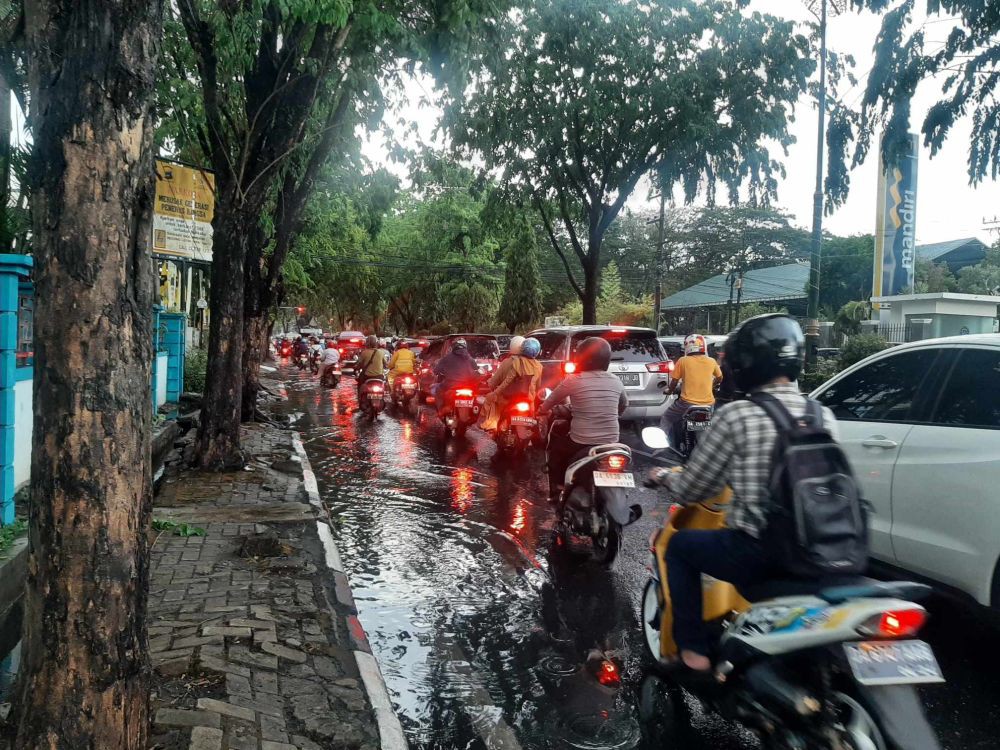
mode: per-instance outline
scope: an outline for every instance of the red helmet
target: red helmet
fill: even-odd
[[[328,340],[326,343],[326,348],[331,349],[336,348],[336,343],[332,340]]]

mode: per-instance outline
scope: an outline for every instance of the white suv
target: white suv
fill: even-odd
[[[873,558],[965,592],[986,606],[1000,607],[1000,341],[1000,335],[970,335],[922,341],[899,346],[863,360],[820,387],[811,395],[833,410],[839,421],[841,438],[867,500],[872,504],[871,543]]]

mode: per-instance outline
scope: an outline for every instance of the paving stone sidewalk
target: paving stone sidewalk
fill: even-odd
[[[167,750],[302,750],[401,747],[384,737],[386,702],[383,695],[370,695],[373,665],[345,577],[329,567],[331,551],[320,535],[331,538],[317,497],[309,498],[303,478],[302,452],[296,449],[293,433],[268,425],[247,425],[242,442],[251,457],[247,470],[222,474],[169,470],[154,501],[156,521],[172,521],[176,528],[162,530],[153,544],[149,616],[150,645],[155,673],[153,746]],[[192,526],[204,530],[204,536],[180,536]]]

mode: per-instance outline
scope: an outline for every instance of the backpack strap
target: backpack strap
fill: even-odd
[[[787,433],[795,428],[795,421],[788,409],[775,397],[771,394],[764,392],[757,392],[750,395],[751,401],[762,408],[769,418],[774,422],[779,434]]]

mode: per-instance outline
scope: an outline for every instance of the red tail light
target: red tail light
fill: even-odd
[[[618,686],[621,682],[621,677],[617,666],[612,660],[603,660],[598,668],[597,677],[600,684],[607,686]]]
[[[570,361],[566,361],[563,366],[563,370],[566,375],[576,373],[577,367],[576,363]]]
[[[649,372],[654,373],[669,374],[673,372],[674,368],[674,362],[670,360],[654,363],[649,363],[645,366]]]
[[[613,472],[620,472],[628,468],[630,461],[627,456],[620,454],[612,454],[603,459],[601,462],[603,470]]]
[[[413,377],[408,375],[406,375],[401,378],[401,382],[406,384],[413,383],[414,381]]]
[[[466,388],[461,388],[455,390],[455,395],[459,397],[464,397],[471,398],[474,394],[472,389]]]
[[[901,638],[913,636],[920,630],[926,621],[927,615],[926,611],[920,608],[886,611],[872,618],[857,630],[863,635],[874,637],[891,638]]]
[[[424,347],[428,345],[430,343],[426,340],[421,340],[417,342],[417,345],[420,346]]]
[[[374,384],[367,386],[367,390],[373,393],[379,393],[383,392],[384,388],[381,384]]]
[[[531,408],[530,403],[526,402],[518,402],[513,405],[514,411],[521,413],[528,413]]]
[[[710,421],[711,417],[711,413],[707,411],[695,411],[686,415],[685,419],[695,422],[705,422]]]

